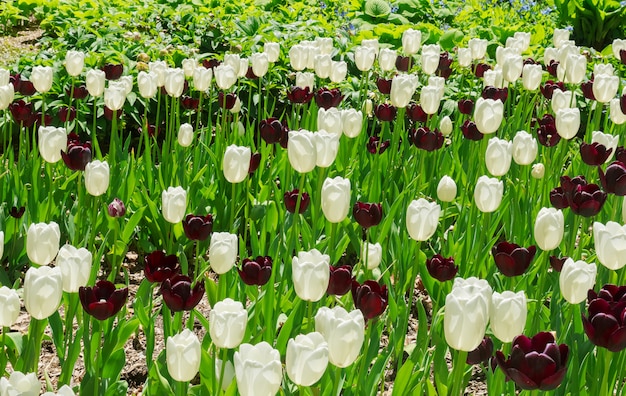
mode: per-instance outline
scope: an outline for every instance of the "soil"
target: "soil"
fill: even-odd
[[[43,32],[38,26],[35,25],[22,28],[23,29],[17,31],[12,35],[4,36],[0,36],[0,46],[3,50],[0,53],[0,67],[8,68],[21,57],[27,56],[38,51],[38,47],[37,40],[42,36]]]

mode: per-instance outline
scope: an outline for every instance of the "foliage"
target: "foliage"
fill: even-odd
[[[626,32],[626,3],[615,0],[555,0],[556,8],[559,14],[560,23],[573,27],[574,39],[578,45],[580,45],[592,47],[599,51],[603,50],[613,39],[623,37]]]

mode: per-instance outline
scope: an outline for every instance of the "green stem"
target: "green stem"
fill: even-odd
[[[452,384],[451,392],[448,392],[448,396],[453,396],[462,395],[465,387],[463,378],[466,365],[466,361],[468,353],[467,351],[457,351],[457,356],[453,363],[452,380]]]
[[[231,186],[231,200],[230,221],[230,226],[233,233],[237,234],[237,231],[235,227],[235,220],[236,214],[235,216],[236,204],[236,183],[232,183]]]
[[[332,396],[340,396],[342,387],[342,380],[341,382],[342,376],[342,368],[337,366],[336,368],[335,366],[335,375],[334,382],[333,387],[334,385],[334,390],[332,394]]]
[[[7,357],[9,355],[5,352],[6,338],[6,333],[10,330],[9,327],[4,326],[3,328],[2,326],[2,336],[0,339],[0,376],[4,376],[4,375],[6,371]]]
[[[373,329],[377,322],[375,318],[368,323],[366,323],[366,329],[364,339],[364,346],[363,351],[361,355],[361,362],[360,367],[358,373],[358,381],[357,385],[365,383],[365,378],[368,373],[369,364],[367,351],[369,350],[369,346],[372,340],[372,335]],[[353,386],[351,382],[349,386]]]
[[[600,393],[597,395],[612,395],[613,385],[615,384],[611,384],[611,390],[609,393],[609,374],[610,370],[611,362],[613,355],[608,349],[600,347],[595,347],[598,349],[597,358],[598,360],[602,359],[603,369],[603,377],[600,383]]]
[[[220,350],[221,364],[220,371],[218,381],[218,393],[221,394],[222,392],[222,387],[227,359],[227,355],[228,351],[225,347]]]
[[[153,363],[153,356],[155,340],[154,331],[154,319],[155,315],[153,313],[154,296],[153,289],[155,285],[153,282],[150,286],[149,294],[148,309],[148,313],[149,323],[148,328],[144,329],[146,340],[146,358],[147,372],[150,372],[151,367]]]
[[[94,98],[93,104],[92,119],[92,125],[91,136],[92,142],[96,155],[96,159],[100,159],[102,158],[102,154],[98,143],[97,134],[97,101],[95,97]]]
[[[303,194],[303,190],[305,181],[305,173],[301,173],[299,182],[298,187],[298,193],[294,215],[294,225],[295,237],[296,239],[295,244],[296,250],[300,250],[298,245],[299,237],[300,229],[299,231],[300,214],[299,214],[301,203],[301,199]]]
[[[176,385],[176,395],[179,396],[187,396],[188,394],[187,392],[188,388],[188,384],[187,382],[175,381]]]
[[[38,366],[41,349],[42,340],[46,322],[43,320],[32,318],[29,328],[28,349],[27,347],[28,354],[25,358],[25,362],[24,369],[20,371],[28,373],[33,372],[38,373]]]

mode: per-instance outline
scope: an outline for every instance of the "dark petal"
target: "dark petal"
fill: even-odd
[[[363,313],[366,319],[371,319],[378,316],[383,313],[386,306],[380,296],[374,293],[368,293],[360,299],[360,308]]]
[[[496,351],[495,355],[495,359],[497,363],[497,364],[504,372],[508,379],[508,377],[507,370],[509,366],[508,362],[505,357],[503,353],[500,351]]]
[[[515,350],[515,346],[517,346],[524,354],[529,352],[533,350],[533,346],[532,339],[526,336],[522,335],[521,335],[514,338],[513,343],[512,342],[513,347],[512,351],[516,351]],[[513,356],[513,352],[512,353],[512,358]]]
[[[108,301],[100,301],[91,303],[86,311],[95,318],[99,320],[106,320],[114,315],[114,307],[112,303]]]
[[[533,351],[543,352],[548,344],[555,343],[555,339],[552,333],[548,332],[539,332],[531,339],[532,347]]]
[[[205,291],[204,284],[205,283],[201,282],[196,284],[192,291],[190,296],[185,302],[184,309],[188,311],[192,310],[200,301],[204,295]]]
[[[545,378],[541,381],[539,388],[540,390],[544,391],[556,389],[562,382],[564,378],[567,371],[567,367],[563,367],[552,375]]]
[[[124,288],[116,290],[109,299],[109,302],[112,304],[113,308],[112,316],[118,313],[124,305],[127,299],[128,295],[128,288]]]
[[[606,300],[598,298],[591,301],[589,305],[588,310],[590,320],[595,316],[599,314],[603,314],[610,313],[611,309],[610,302]]]
[[[506,372],[509,378],[513,380],[519,387],[525,390],[531,390],[538,389],[538,384],[536,383],[530,378],[526,375],[520,371],[514,368],[510,368],[506,370]]]
[[[623,326],[614,332],[611,336],[609,340],[609,345],[608,349],[613,352],[618,352],[626,349],[626,326]]]
[[[594,316],[590,321],[595,331],[595,339],[598,345],[606,347],[610,344],[610,339],[613,333],[619,329],[619,324],[617,320],[614,316],[600,313]]]
[[[96,283],[96,286],[93,288],[96,300],[108,300],[112,295],[116,291],[115,286],[112,282],[105,280],[101,280]]]
[[[554,374],[559,368],[552,358],[545,354],[534,352],[530,352],[526,357],[527,366],[526,367],[525,374],[537,384],[541,384],[542,380]]]
[[[509,255],[505,253],[498,253],[494,258],[496,265],[502,274],[510,277],[519,275],[519,268],[515,260]],[[521,273],[525,272],[522,269]]]
[[[585,332],[588,338],[595,344],[596,344],[595,339],[595,329],[591,323],[589,321],[583,314],[582,316],[582,321],[584,329]]]
[[[561,361],[561,356],[559,346],[555,343],[549,343],[544,350],[543,353],[549,357],[555,362],[557,369],[562,366]]]

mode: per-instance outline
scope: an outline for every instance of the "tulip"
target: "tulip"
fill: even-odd
[[[60,153],[66,150],[68,138],[65,128],[61,128],[40,126],[38,129],[38,142],[40,154],[45,161],[51,163],[57,163],[62,157]]]
[[[453,128],[452,122],[449,116],[445,116],[440,119],[439,128],[441,134],[445,137],[449,136],[452,132]]]
[[[318,110],[317,121],[317,125],[319,130],[324,130],[331,133],[336,134],[340,136],[342,132],[342,111],[341,111],[334,107],[327,109],[322,107]]]
[[[522,73],[522,83],[525,89],[530,91],[534,91],[538,88],[541,83],[542,73],[542,69],[540,65],[527,64],[523,66]]]
[[[165,89],[169,96],[177,98],[181,96],[184,88],[185,78],[185,73],[183,69],[177,68],[171,68],[166,70],[164,85]]]
[[[328,365],[329,357],[329,353],[328,344],[321,333],[317,332],[313,332],[305,335],[301,334],[294,339],[289,339],[287,346],[285,365],[288,377],[296,384],[300,386],[310,386],[320,380]]]
[[[48,223],[43,223],[31,224],[28,229],[26,241],[26,249],[29,260],[34,263],[40,265],[45,265],[51,262],[56,257],[59,250],[60,240],[60,230],[58,225],[55,221]]]
[[[607,193],[603,191],[595,184],[588,184],[581,186],[577,186],[575,190],[571,194],[571,198],[568,198],[569,206],[573,213],[586,217],[590,217],[598,214],[607,198]]]
[[[116,111],[122,109],[126,98],[125,93],[125,87],[115,85],[111,86],[111,84],[109,87],[104,89],[104,100],[106,107],[112,111]]]
[[[226,232],[217,232],[212,234],[209,250],[209,259],[211,267],[217,274],[223,274],[230,270],[234,265],[237,258],[238,250],[238,240],[237,235]]]
[[[316,103],[321,110],[323,109],[328,110],[332,108],[336,108],[342,102],[343,96],[340,90],[336,88],[331,89],[325,88],[321,88],[315,92],[315,99]],[[325,129],[323,128],[318,125],[318,129]]]
[[[192,77],[195,69],[198,67],[198,63],[199,62],[194,59],[188,58],[182,60],[181,65],[185,77]]]
[[[33,318],[41,320],[45,319],[52,315],[57,309],[61,301],[63,290],[62,270],[58,267],[52,268],[47,266],[43,266],[38,268],[30,267],[25,275],[23,296],[25,308]]]
[[[352,285],[352,295],[355,307],[363,312],[363,316],[367,320],[375,318],[381,315],[385,310],[388,304],[388,291],[386,285],[381,285],[375,281],[371,280],[368,280],[361,284],[353,278]]]
[[[484,80],[483,85],[484,87],[491,86],[500,89],[504,87],[504,81],[503,77],[502,70],[498,68],[492,70],[486,70],[483,75]]]
[[[592,131],[592,142],[596,142],[603,145],[607,150],[610,149],[613,153],[617,153],[618,141],[619,137],[608,134],[603,133],[600,131]],[[610,157],[605,161],[606,163],[610,158]]]
[[[192,279],[183,275],[175,275],[166,279],[161,283],[160,292],[165,303],[172,312],[191,311],[199,302],[205,293],[204,282],[197,282],[194,287],[192,284]]]
[[[295,71],[300,71],[305,69],[307,65],[308,61],[309,49],[305,46],[300,44],[296,44],[291,47],[289,51],[289,58],[291,66]]]
[[[378,50],[368,46],[360,46],[355,47],[354,60],[356,66],[361,72],[369,71],[372,67]]]
[[[550,267],[556,272],[561,272],[563,266],[568,257],[559,257],[552,255],[549,258]]]
[[[92,254],[87,249],[83,248],[78,249],[71,245],[67,244],[60,248],[56,260],[56,266],[61,268],[63,279],[63,291],[70,293],[75,293],[79,291],[79,288],[86,285],[90,276],[92,265]]]
[[[85,186],[88,193],[93,196],[99,196],[105,193],[109,186],[110,172],[108,163],[105,161],[94,160],[85,166]]]
[[[315,167],[317,160],[317,153],[316,140],[315,136],[312,132],[304,130],[300,130],[298,131],[289,131],[288,147],[287,148],[289,161],[292,167],[297,171],[301,173],[306,173],[312,171]]]
[[[317,54],[314,58],[314,67],[315,73],[317,77],[322,79],[329,78],[331,73],[332,67],[332,57],[328,54]]]
[[[571,108],[572,104],[572,99],[573,93],[570,91],[563,91],[557,88],[553,92],[551,101],[551,105],[552,109],[555,114],[561,109],[566,109]]]
[[[536,179],[541,179],[544,177],[545,171],[545,167],[542,163],[533,164],[533,165],[531,169],[531,177],[535,178]]]
[[[411,202],[407,209],[406,216],[406,223],[407,229],[411,238],[417,241],[425,241],[431,238],[437,228],[439,221],[439,217],[441,213],[441,207],[434,202],[429,202],[422,198]]]
[[[520,291],[517,293],[510,291],[505,291],[502,293],[494,292],[492,296],[492,306],[490,318],[491,328],[495,336],[500,340],[505,343],[511,342],[514,338],[522,333],[526,324],[527,312],[527,303],[524,291]]]
[[[593,93],[596,100],[601,103],[606,103],[610,101],[616,96],[619,83],[619,77],[611,75],[599,74],[601,75],[595,75],[593,82]]]
[[[358,136],[361,132],[363,123],[363,115],[362,111],[353,109],[342,109],[341,112],[341,120],[342,130],[344,134],[349,138],[353,138]]]
[[[0,394],[8,396],[39,396],[41,389],[41,384],[38,379],[36,373],[32,373],[24,374],[18,371],[14,371],[9,377],[8,379],[4,377],[0,379]]]
[[[266,53],[268,57],[268,61],[273,63],[277,61],[279,57],[280,53],[280,45],[279,43],[271,42],[267,42],[265,43],[264,44],[264,53]]]
[[[111,87],[118,86],[123,88],[124,90],[124,96],[126,97],[131,91],[132,93],[133,85],[133,77],[131,76],[123,76],[119,78],[119,81],[109,82],[109,87]]]
[[[488,367],[492,358],[494,346],[491,337],[485,336],[477,348],[469,352],[468,353],[466,361],[466,364],[473,365],[478,364],[482,364]]]
[[[308,301],[318,301],[324,296],[329,284],[329,267],[330,257],[320,252],[316,249],[298,252],[298,255],[293,257],[292,262],[292,277],[296,294],[302,299]]]
[[[505,140],[494,137],[489,140],[485,155],[485,161],[487,169],[493,176],[502,176],[506,174],[510,167],[512,157],[513,143]]]
[[[25,212],[25,207],[23,206],[19,208],[18,208],[14,206],[9,209],[9,213],[13,218],[18,219],[22,217]]]
[[[338,62],[333,61],[331,66],[331,70],[329,78],[331,82],[335,83],[339,83],[345,80],[347,72],[347,63],[344,61],[336,61]]]
[[[105,64],[101,69],[105,74],[106,79],[109,80],[117,80],[122,76],[124,69],[124,68],[123,64],[114,64],[108,63],[110,64]]]
[[[582,319],[585,332],[592,343],[613,352],[619,352],[626,348],[626,337],[624,336],[626,327],[626,307],[623,302],[626,294],[626,286],[618,286],[607,283],[598,293],[589,289],[588,298],[589,305],[588,310],[588,316],[583,315]]]
[[[248,174],[251,156],[251,149],[248,147],[231,145],[226,148],[223,160],[223,170],[226,180],[232,183],[239,183],[243,181]]]
[[[373,136],[371,136],[367,144],[367,150],[372,154],[382,154],[388,148],[390,144],[390,140],[381,141],[379,137]]]
[[[421,63],[423,72],[428,75],[433,74],[437,69],[439,65],[440,55],[440,48],[439,44],[430,44],[422,46],[422,50]]]
[[[201,346],[198,338],[190,329],[185,329],[174,336],[168,337],[166,343],[166,359],[168,372],[175,381],[185,382],[191,381],[195,377],[199,370],[201,359]]]
[[[446,341],[453,349],[469,352],[477,348],[483,339],[489,319],[492,294],[492,290],[487,281],[472,277],[467,279],[456,278],[451,291],[446,298],[444,320],[444,330]]]
[[[338,223],[343,221],[347,216],[350,208],[351,186],[350,180],[339,176],[332,178],[328,178],[324,181],[321,192],[321,201],[322,211],[327,220],[332,223]]]
[[[542,208],[539,212],[536,218],[534,228],[534,237],[536,242],[540,249],[547,251],[552,250],[559,246],[563,238],[564,230],[564,218],[561,210],[553,208]]]
[[[181,222],[184,216],[185,216],[187,193],[181,186],[174,187],[170,187],[162,192],[162,210],[164,219],[173,224]]]
[[[422,40],[421,31],[412,29],[408,29],[403,32],[402,39],[402,48],[404,53],[408,55],[416,54],[419,50]]]
[[[458,267],[455,263],[453,257],[445,258],[439,254],[435,254],[432,258],[427,259],[426,263],[426,267],[430,275],[434,278],[441,282],[444,282],[453,279],[456,275],[458,271]]]
[[[457,192],[457,187],[455,182],[450,176],[444,175],[440,180],[437,187],[437,196],[440,201],[447,202],[451,202],[455,199]]]
[[[137,83],[140,94],[143,98],[151,98],[155,96],[157,92],[158,88],[158,75],[153,71],[148,73],[144,71],[140,71],[137,77]]]
[[[462,99],[458,101],[458,108],[460,113],[463,114],[469,115],[473,113],[474,107],[474,102],[470,99]]]
[[[577,304],[583,301],[587,295],[587,291],[594,287],[597,271],[595,263],[588,264],[584,261],[580,260],[575,262],[572,258],[568,258],[563,265],[559,278],[559,283],[562,296],[571,304]]]
[[[395,67],[397,56],[398,56],[396,51],[388,48],[383,48],[379,50],[378,61],[381,71],[392,71]]]
[[[620,99],[615,98],[610,100],[610,118],[613,123],[620,125],[626,122],[626,114],[624,114],[621,108]]]
[[[36,90],[41,93],[46,93],[51,89],[53,80],[53,68],[46,66],[34,66],[30,76],[30,80],[33,84]]]
[[[484,57],[486,52],[487,48],[488,41],[484,39],[473,38],[468,41],[468,46],[471,50],[473,59],[480,59]]]
[[[1,286],[0,289],[0,305],[3,309],[0,309],[0,328],[9,327],[16,323],[18,317],[20,312],[20,301],[19,296],[16,291],[5,286]]]
[[[368,242],[364,242],[361,251],[361,256],[362,260],[366,260],[367,269],[372,270],[378,267],[382,260],[382,248],[380,243],[372,244]]]
[[[379,120],[388,122],[393,121],[397,113],[396,107],[390,104],[384,103],[377,105],[373,112]]]
[[[61,151],[61,157],[69,169],[76,171],[84,171],[86,166],[91,160],[92,156],[91,147],[91,142],[82,143],[76,134],[70,133],[68,137],[68,143],[65,151]]]
[[[596,255],[601,264],[612,270],[618,270],[626,265],[626,256],[624,253],[626,250],[626,226],[622,226],[618,223],[610,221],[605,224],[597,222],[593,222],[593,229],[594,243]]]
[[[621,57],[621,52],[622,50],[626,50],[626,39],[614,39],[612,43],[612,50],[615,57],[618,61]]]
[[[292,103],[301,104],[305,103],[309,103],[314,96],[309,87],[302,88],[297,86],[293,86],[287,93],[287,97]]]
[[[180,125],[178,133],[177,140],[180,146],[185,147],[189,147],[193,141],[194,133],[192,125],[188,123],[184,123]]]
[[[364,228],[369,228],[378,225],[382,219],[383,212],[382,211],[382,205],[379,203],[366,203],[357,201],[353,207],[353,215],[355,219],[359,225]]]
[[[472,52],[470,48],[458,48],[457,51],[457,58],[458,62],[461,67],[468,67],[471,65],[472,61]]]
[[[3,68],[0,68],[0,86],[4,86],[10,84],[11,80],[11,75],[9,71]]]
[[[420,94],[420,105],[423,110],[426,114],[431,115],[435,114],[438,112],[442,96],[440,89],[438,87],[430,86],[424,86]]]
[[[166,256],[162,251],[154,251],[144,257],[144,275],[147,280],[152,283],[160,283],[172,277],[180,272],[180,268],[177,256],[175,255],[170,255]]]
[[[235,348],[240,345],[245,334],[248,318],[248,313],[241,303],[228,298],[217,302],[209,314],[209,330],[212,342],[218,347],[230,349]]]
[[[263,286],[269,281],[271,275],[273,262],[270,256],[258,256],[254,259],[245,258],[242,262],[241,269],[238,269],[238,273],[245,284]]]
[[[587,64],[587,58],[583,55],[569,54],[565,60],[566,69],[565,70],[565,80],[570,83],[575,84],[580,84],[585,76],[586,72]]]
[[[504,275],[510,277],[522,275],[529,267],[531,262],[535,255],[536,251],[536,247],[532,246],[525,248],[513,243],[504,241],[493,246],[492,253],[497,267]]]
[[[183,221],[183,228],[186,235],[188,239],[195,240],[204,240],[208,238],[212,231],[213,222],[213,218],[211,214],[208,214],[204,216],[200,215],[196,215],[188,214]]]
[[[413,95],[419,83],[419,79],[416,75],[404,74],[399,74],[393,78],[391,85],[390,98],[391,105],[392,105],[398,108],[403,108],[407,106]]]
[[[114,284],[106,280],[99,280],[94,287],[87,287],[81,286],[78,291],[81,303],[86,313],[99,320],[105,320],[114,316],[119,312],[126,302],[128,295],[128,288],[116,289]]]
[[[279,119],[271,117],[263,120],[259,124],[259,133],[262,139],[268,144],[272,144],[280,142],[283,137],[288,134],[288,130],[285,124],[281,123]]]
[[[552,38],[554,47],[559,48],[565,41],[569,40],[570,32],[569,30],[565,29],[559,29],[555,28],[553,33],[553,37]]]
[[[614,150],[611,149],[607,150],[607,148],[602,144],[596,142],[589,144],[582,142],[579,147],[580,154],[582,159],[586,164],[594,166],[598,166],[605,163],[609,158]]]
[[[532,135],[525,131],[518,131],[513,139],[512,146],[512,156],[514,161],[519,165],[529,165],[536,159],[538,148],[537,141],[532,136]]]
[[[234,362],[237,385],[237,389],[242,396],[272,396],[276,394],[280,388],[282,376],[282,369],[279,350],[274,349],[267,342],[263,341],[254,346],[250,344],[242,344],[239,349],[234,355]]]
[[[561,109],[556,112],[555,124],[557,132],[561,137],[568,140],[574,137],[578,132],[580,125],[580,112],[578,108],[569,108],[565,109]]]
[[[489,99],[478,98],[475,105],[474,114],[474,120],[479,131],[484,134],[495,133],[500,126],[503,118],[504,107],[502,101]]]
[[[323,335],[328,344],[329,350],[329,360],[333,365],[343,368],[352,364],[358,356],[364,341],[365,321],[362,312],[358,309],[354,310],[349,313],[341,306],[336,306],[331,309],[324,306],[319,309],[315,317],[315,330]]]
[[[513,83],[519,79],[522,74],[523,68],[523,61],[521,55],[510,55],[505,58],[502,64],[502,68],[503,78],[505,81]]]
[[[219,66],[215,67],[213,72],[217,86],[222,90],[227,90],[231,88],[237,80],[237,74],[235,70],[231,65],[225,64],[220,64]]]
[[[503,194],[503,182],[495,178],[489,178],[483,175],[478,180],[474,192],[474,196],[475,202],[479,210],[486,213],[493,212],[498,208],[501,202]]]
[[[320,129],[318,132],[314,134],[316,151],[317,151],[316,158],[316,165],[321,168],[328,168],[334,161],[338,152],[340,134],[330,133]]]
[[[13,101],[14,99],[14,88],[12,84],[7,84],[3,85],[0,85],[0,111],[6,110]]]
[[[193,77],[193,82],[195,89],[202,92],[206,91],[210,88],[210,84],[213,76],[213,70],[210,68],[200,67],[194,68]]]
[[[104,93],[105,87],[105,74],[103,71],[96,69],[90,69],[86,74],[86,86],[88,91],[91,96],[95,97],[99,97]]]
[[[295,190],[285,192],[284,196],[283,196],[285,204],[286,210],[290,213],[295,213],[296,211],[297,201],[300,194],[298,189],[293,189]],[[298,213],[301,214],[305,212],[308,207],[310,203],[310,197],[308,193],[302,192],[300,200],[300,206],[298,209]]]

